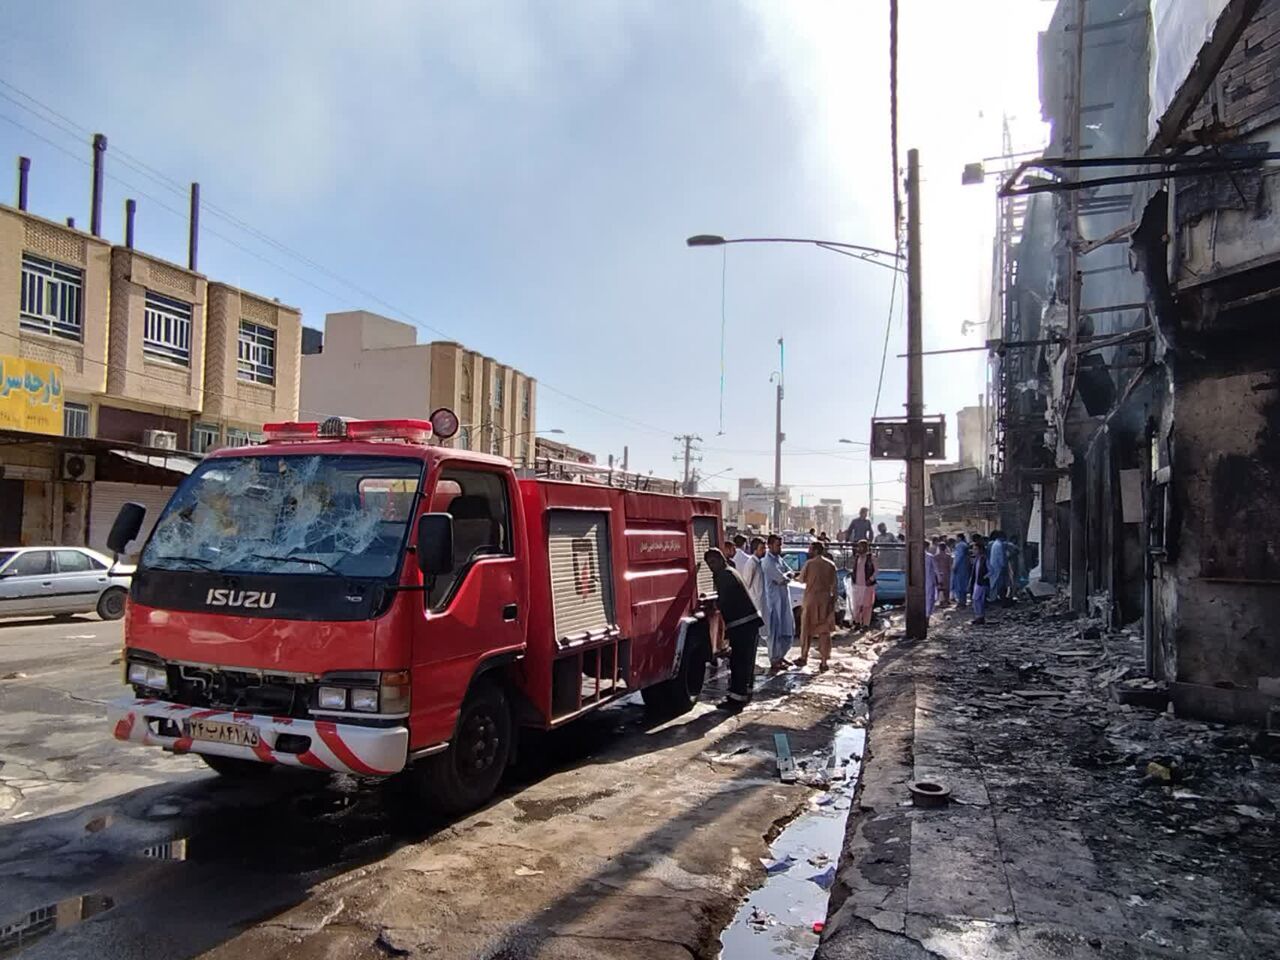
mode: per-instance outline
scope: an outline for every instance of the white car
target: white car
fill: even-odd
[[[0,549],[0,617],[19,615],[56,616],[95,612],[105,621],[122,618],[133,571],[133,566],[117,565],[113,570],[111,558],[86,547],[44,546]]]
[[[848,603],[846,582],[847,572],[840,562],[842,558],[838,556],[831,556],[832,561],[837,563],[838,572],[836,614],[837,623],[843,623],[847,617]],[[781,557],[793,573],[798,573],[808,558],[808,545],[798,546],[792,544],[784,544]],[[799,611],[802,604],[805,588],[803,584],[793,580],[788,584],[789,598],[797,621],[797,631],[799,631]]]

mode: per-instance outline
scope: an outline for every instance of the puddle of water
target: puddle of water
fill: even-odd
[[[574,812],[596,801],[614,795],[614,790],[600,790],[585,794],[544,800],[530,799],[517,799],[514,804],[522,811],[515,818],[515,823],[543,822],[557,816]]]
[[[108,910],[114,906],[113,899],[100,893],[74,897],[38,908],[9,922],[0,924],[0,958],[11,957],[28,948],[53,932],[67,929]]]
[[[846,724],[837,729],[833,744],[834,766],[827,769],[844,770],[844,777],[832,781],[829,791],[817,795],[808,810],[786,827],[770,847],[772,865],[763,883],[743,901],[732,923],[722,934],[722,960],[812,956],[819,939],[813,925],[826,919],[830,882],[841,851],[850,801],[859,776],[865,743],[865,729]]]

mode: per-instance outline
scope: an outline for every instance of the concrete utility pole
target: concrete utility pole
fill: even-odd
[[[691,481],[694,477],[692,470],[692,464],[696,461],[694,444],[702,442],[702,437],[692,434],[684,434],[673,438],[678,442],[683,444],[683,471],[682,492],[687,493],[692,493]]]
[[[907,194],[907,298],[908,361],[907,382],[908,451],[907,470],[908,493],[907,512],[907,563],[906,634],[908,638],[921,639],[927,635],[928,623],[925,611],[924,504],[924,434],[923,423],[921,254],[919,179],[919,157],[916,148],[908,151]]]
[[[784,395],[784,339],[779,337],[778,341],[780,360],[776,390],[776,422],[774,488],[773,507],[773,532],[780,534],[784,528],[781,504],[782,453],[782,444],[785,437],[782,428],[782,403]]]

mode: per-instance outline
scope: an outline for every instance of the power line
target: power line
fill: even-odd
[[[360,295],[400,316],[418,329],[448,339],[457,339],[452,334],[417,318],[407,311],[264,233],[242,219],[206,202],[202,206],[234,227],[296,259]],[[88,130],[46,104],[0,77],[0,84],[63,122],[59,123],[4,93],[0,96],[72,137],[86,135]],[[665,429],[607,409],[539,379],[539,386],[593,411],[657,434],[667,433]],[[205,231],[248,255],[313,288],[342,302],[349,300],[309,280],[255,251],[205,226]],[[118,147],[112,147],[112,155],[123,157],[126,166],[169,189],[185,195],[186,187]],[[61,152],[88,166],[88,161],[14,119],[0,113],[0,119],[4,119]],[[185,215],[119,177],[107,172],[107,177],[135,192],[165,210],[185,220]]]

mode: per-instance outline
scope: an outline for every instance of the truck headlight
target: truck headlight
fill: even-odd
[[[132,662],[128,663],[127,679],[130,684],[161,690],[167,689],[167,672],[164,668],[138,662]]]
[[[363,688],[357,688],[350,691],[351,710],[374,713],[378,712],[379,698],[377,689]]]
[[[345,710],[347,706],[347,690],[341,687],[321,686],[318,691],[318,705],[321,709],[338,710]]]

